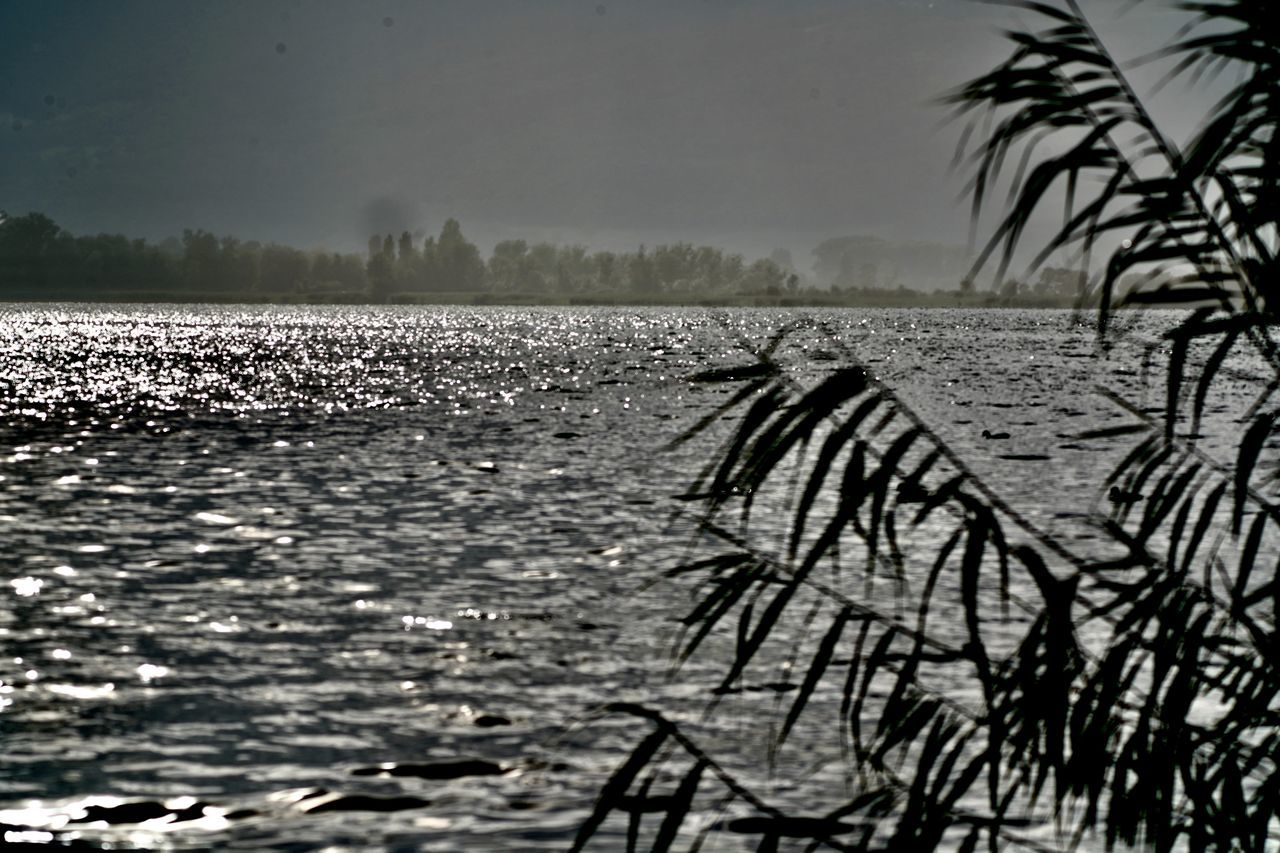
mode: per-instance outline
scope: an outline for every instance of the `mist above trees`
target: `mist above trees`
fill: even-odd
[[[822,241],[814,250],[814,271],[819,280],[841,288],[890,288],[904,285],[928,290],[954,288],[969,270],[970,262],[967,250],[962,247],[919,241],[894,242],[873,236],[859,235],[834,238]]]

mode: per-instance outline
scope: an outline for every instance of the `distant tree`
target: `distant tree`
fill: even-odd
[[[670,245],[658,245],[652,252],[653,271],[659,287],[664,291],[672,291],[682,284],[686,286],[696,277],[696,253],[691,244],[681,242]]]
[[[717,293],[723,290],[728,282],[729,276],[725,268],[725,259],[723,253],[718,249],[706,246],[702,246],[695,251],[693,259],[698,290],[709,293]]]
[[[260,275],[261,287],[264,292],[276,294],[294,293],[302,290],[310,275],[310,265],[305,254],[297,249],[272,244],[262,250],[260,265]]]
[[[554,285],[558,260],[558,252],[556,247],[549,243],[541,242],[531,246],[520,272],[520,289],[526,291],[549,291]]]
[[[294,293],[316,281],[338,283],[351,291],[364,287],[364,264],[358,257],[321,253],[315,257],[285,246],[263,246],[258,242],[217,235],[201,229],[184,229],[181,239],[171,236],[158,245],[150,245],[144,240],[109,234],[72,236],[41,213],[9,218],[0,224],[0,294],[28,298],[98,298],[105,294],[140,293],[198,297],[242,295],[260,290],[269,293]]]
[[[457,219],[450,218],[444,223],[436,247],[439,260],[439,269],[444,288],[450,290],[480,290],[484,281],[484,265],[477,247],[465,239]]]
[[[59,265],[59,256],[63,254],[64,232],[53,220],[43,214],[34,212],[21,216],[6,218],[0,225],[0,286],[8,293],[35,294],[56,284],[56,269]]]
[[[390,255],[380,252],[369,258],[366,265],[366,276],[370,300],[377,302],[385,302],[393,289],[394,281],[394,264]]]
[[[571,245],[558,247],[556,266],[556,289],[562,293],[575,293],[590,287],[591,271],[586,248],[582,246]]]
[[[310,260],[311,283],[315,285],[323,285],[333,281],[333,273],[335,260],[338,256],[319,251]]]
[[[745,261],[741,255],[735,253],[723,255],[721,259],[720,267],[723,284],[725,288],[738,287],[746,271]]]
[[[6,217],[0,224],[0,247],[7,253],[32,257],[48,256],[52,253],[64,232],[52,219],[41,213],[33,212],[22,216]]]
[[[262,246],[256,240],[237,244],[233,253],[227,260],[228,281],[227,286],[235,290],[246,292],[257,291],[261,289],[260,271]]]
[[[312,290],[350,293],[362,290],[365,286],[365,277],[364,264],[358,256],[322,251],[313,254],[310,258],[310,270],[307,283]]]
[[[218,291],[225,278],[222,256],[223,248],[219,238],[208,231],[184,229],[182,233],[183,254],[182,263],[182,273],[183,283],[186,289],[203,294],[212,294]]]
[[[440,255],[435,237],[430,235],[425,238],[421,253],[421,262],[418,281],[422,290],[430,292],[444,289],[441,267]]]
[[[526,241],[517,239],[500,241],[495,245],[488,263],[488,271],[491,288],[496,290],[509,291],[517,289],[517,278],[520,265],[528,249]]]
[[[419,256],[414,245],[412,235],[407,231],[403,231],[398,240],[398,259],[402,264]]]
[[[767,259],[761,259],[752,263],[744,272],[738,281],[738,289],[745,293],[780,293],[786,277],[782,270],[772,261]]]
[[[615,253],[605,251],[594,253],[589,260],[589,267],[594,284],[598,289],[610,291],[617,290],[620,284],[619,272],[620,268],[618,257]]]
[[[397,290],[415,290],[422,278],[422,259],[414,244],[413,237],[408,231],[403,231],[399,238],[397,245],[397,253],[394,265],[394,277]]]
[[[1081,271],[1062,268],[1046,267],[1041,269],[1039,280],[1033,289],[1038,293],[1069,298],[1074,298],[1080,295],[1087,286],[1087,277]]]
[[[336,252],[333,256],[333,263],[331,268],[334,279],[340,286],[342,290],[351,293],[359,291],[366,287],[366,273],[364,264],[357,255],[344,254],[339,256]]]
[[[627,268],[627,281],[628,289],[637,293],[653,293],[657,288],[657,280],[652,262],[646,252],[646,247],[641,245],[637,253],[629,257]]]

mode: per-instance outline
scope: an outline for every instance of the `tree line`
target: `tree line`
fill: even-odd
[[[629,294],[654,298],[669,295],[781,294],[798,290],[799,278],[769,258],[748,263],[741,255],[684,242],[627,252],[591,251],[581,246],[562,246],[515,239],[498,242],[487,261],[453,218],[447,220],[438,234],[419,239],[408,232],[370,236],[366,253],[308,251],[189,229],[158,243],[118,235],[74,236],[41,212],[0,218],[0,298],[71,299],[159,295],[196,299],[303,299],[323,301],[412,301],[442,294],[546,295]]]
[[[1078,304],[1087,285],[1080,272],[1045,266],[1034,284],[1010,278],[987,290],[960,274],[963,250],[928,243],[894,243],[867,236],[826,240],[814,250],[816,286],[802,282],[786,250],[775,250],[770,257],[752,261],[714,247],[678,242],[624,252],[592,251],[582,246],[509,239],[497,243],[486,260],[455,219],[447,219],[438,234],[417,237],[407,231],[372,235],[363,254],[301,249],[187,229],[158,243],[109,234],[76,237],[41,212],[12,217],[0,213],[0,299],[362,302],[501,301],[613,301],[920,306],[947,304],[1048,306]]]

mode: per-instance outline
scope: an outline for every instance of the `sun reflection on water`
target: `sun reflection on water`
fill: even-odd
[[[683,555],[691,531],[672,519],[672,500],[709,456],[706,445],[657,450],[727,399],[714,386],[686,381],[696,370],[742,362],[741,341],[763,341],[786,316],[777,312],[110,306],[11,306],[0,310],[0,521],[5,527],[0,704],[8,766],[0,791],[0,821],[34,832],[107,832],[88,815],[157,815],[115,831],[111,839],[162,846],[191,825],[226,828],[224,805],[292,816],[277,831],[238,817],[262,845],[327,837],[297,805],[328,792],[354,791],[352,767],[478,755],[508,763],[542,758],[553,735],[591,703],[644,700],[653,684],[664,691],[671,614],[688,603],[669,589],[644,584]],[[796,342],[798,358],[874,337],[877,371],[926,384],[928,368],[952,386],[922,395],[920,412],[980,444],[975,426],[988,400],[1043,395],[1019,438],[1047,443],[1093,384],[1091,332],[1064,324],[1035,360],[1002,367],[963,316],[849,313]],[[589,803],[624,745],[616,734],[565,759],[574,769],[519,783],[505,776],[446,787],[431,807],[394,816],[339,815],[373,845],[434,828],[541,821],[546,846],[563,849],[581,803]],[[1078,456],[1013,484],[1061,494],[1089,477]],[[997,331],[1010,351],[1044,340],[1036,317],[1012,312]],[[420,792],[382,778],[366,795]],[[514,801],[538,805],[515,816]]]

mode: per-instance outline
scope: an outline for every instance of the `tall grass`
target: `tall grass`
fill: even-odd
[[[1034,27],[1010,31],[1008,59],[945,98],[967,127],[962,150],[976,220],[999,191],[1009,199],[978,261],[1000,278],[1023,250],[1028,224],[1044,208],[1062,209],[1060,224],[1033,262],[1068,253],[1088,275],[1104,345],[1117,310],[1142,305],[1188,306],[1169,322],[1165,412],[1156,418],[1131,405],[1132,425],[1132,449],[1098,488],[1119,499],[1097,522],[1110,547],[1085,553],[1028,520],[972,471],[911,408],[855,361],[808,384],[767,346],[750,365],[696,377],[740,385],[729,403],[694,432],[729,414],[737,419],[727,442],[693,486],[708,550],[666,574],[699,583],[676,646],[676,663],[724,661],[708,713],[725,694],[764,684],[779,660],[795,675],[773,719],[758,721],[768,760],[796,770],[806,756],[788,756],[789,740],[802,726],[830,739],[840,772],[817,771],[825,799],[801,814],[771,802],[774,782],[754,772],[742,740],[715,737],[685,714],[637,705],[611,705],[605,713],[637,719],[648,731],[606,784],[574,847],[586,847],[608,821],[626,821],[631,845],[661,850],[702,845],[712,830],[740,833],[760,846],[869,850],[1059,848],[1086,840],[1113,846],[1252,850],[1280,844],[1280,581],[1276,577],[1277,467],[1267,445],[1277,428],[1280,367],[1274,337],[1279,163],[1280,31],[1265,0],[1181,3],[1194,20],[1168,48],[1142,61],[1164,65],[1170,82],[1193,86],[1204,75],[1224,74],[1225,91],[1184,146],[1170,139],[1076,1],[1022,3]],[[1265,368],[1233,454],[1215,458],[1197,440],[1201,418],[1220,392],[1230,360],[1246,350]],[[785,506],[785,530],[761,520],[758,505]]]

